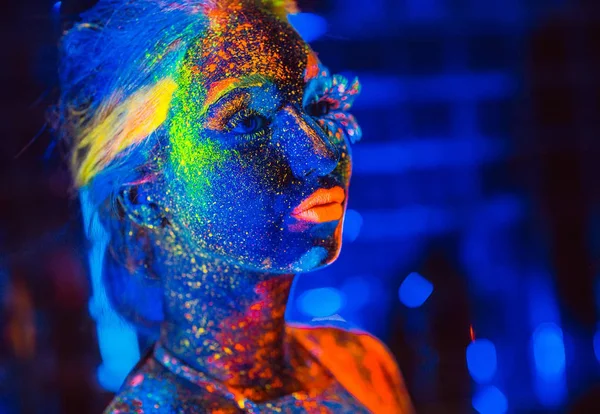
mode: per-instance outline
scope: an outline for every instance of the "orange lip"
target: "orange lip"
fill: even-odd
[[[342,187],[337,186],[329,189],[318,189],[308,197],[297,207],[292,212],[292,216],[298,220],[315,223],[322,223],[341,219],[343,212],[343,208],[342,204],[345,199],[345,193]]]

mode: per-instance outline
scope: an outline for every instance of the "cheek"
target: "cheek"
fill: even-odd
[[[196,221],[210,221],[214,223],[235,224],[239,227],[260,226],[260,222],[273,222],[277,219],[276,198],[289,174],[285,172],[286,167],[276,153],[264,147],[241,150],[225,150],[210,141],[206,141],[187,151],[179,151],[171,156],[171,179],[169,183],[173,196],[178,200],[177,204],[178,210],[193,210],[193,216],[185,220],[188,225]]]
[[[264,153],[258,154],[237,152],[229,158],[215,163],[201,163],[173,170],[172,178],[168,183],[172,197],[174,216],[184,230],[190,244],[207,252],[229,257],[244,263],[251,263],[258,266],[267,258],[273,257],[274,246],[281,244],[283,223],[285,219],[285,210],[280,191],[281,184],[280,176],[272,173],[277,170],[277,161],[265,162]]]

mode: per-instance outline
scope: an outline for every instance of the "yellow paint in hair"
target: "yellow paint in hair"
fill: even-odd
[[[103,119],[98,122],[93,122],[87,130],[82,132],[78,147],[74,153],[74,158],[78,149],[85,149],[85,156],[77,166],[75,158],[71,161],[77,168],[75,175],[75,185],[79,187],[84,186],[123,151],[141,142],[159,127],[167,118],[172,97],[177,87],[176,82],[170,78],[166,78],[153,85],[143,88],[118,105]]]

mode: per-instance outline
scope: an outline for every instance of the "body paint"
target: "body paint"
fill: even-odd
[[[183,58],[170,69],[152,74],[154,85],[171,78],[168,116],[163,119],[165,105],[144,105],[140,99],[127,100],[141,105],[127,113],[138,113],[121,142],[83,181],[93,186],[105,179],[103,168],[110,169],[110,157],[124,159],[119,152],[138,153],[149,165],[131,167],[142,176],[127,184],[136,190],[119,199],[117,214],[105,218],[113,220],[115,235],[120,231],[123,243],[113,246],[115,256],[124,255],[131,265],[129,250],[143,246],[146,259],[127,268],[133,271],[139,265],[158,276],[163,292],[161,335],[153,353],[141,362],[106,412],[273,412],[356,413],[367,412],[363,396],[348,392],[348,383],[336,377],[344,374],[327,366],[322,351],[329,351],[327,334],[321,346],[300,341],[301,335],[285,324],[285,309],[295,273],[313,271],[330,263],[338,256],[351,172],[349,141],[360,139],[360,129],[348,111],[359,89],[358,84],[329,74],[309,48],[282,17],[293,6],[290,1],[218,0],[202,2],[156,2],[147,7],[159,7],[162,13],[183,12],[204,20],[202,32],[183,31],[179,39],[159,48],[164,52],[144,57],[153,66],[169,59],[169,53],[184,46]],[[154,144],[142,146],[143,136],[157,137]],[[364,357],[355,353],[349,345],[348,358],[359,361]],[[129,227],[120,227],[118,220],[130,220]],[[368,372],[356,380],[368,382]],[[346,344],[359,341],[356,334]],[[142,119],[153,111],[150,121]]]

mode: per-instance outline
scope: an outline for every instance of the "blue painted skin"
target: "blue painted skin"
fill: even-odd
[[[293,30],[282,23],[272,22],[268,25],[279,25],[278,32],[287,34],[288,43],[282,44],[279,39],[267,37],[256,43],[245,43],[245,58],[235,51],[238,33],[230,39],[224,33],[215,40],[210,32],[205,35],[206,42],[201,52],[193,53],[190,65],[201,68],[211,64],[219,49],[224,47],[237,58],[236,68],[220,70],[226,62],[218,62],[217,69],[207,77],[203,71],[192,77],[191,91],[186,91],[181,102],[174,102],[175,108],[181,107],[184,114],[181,123],[193,126],[194,130],[182,133],[175,127],[177,137],[172,138],[170,158],[172,164],[166,166],[165,187],[158,190],[165,195],[165,203],[172,212],[187,211],[168,219],[187,231],[188,245],[251,270],[284,273],[309,271],[332,262],[338,256],[341,245],[339,237],[335,237],[335,231],[341,229],[342,219],[334,224],[305,226],[301,232],[289,229],[298,221],[291,216],[292,210],[317,189],[339,186],[347,192],[350,176],[351,160],[346,139],[332,139],[318,124],[311,114],[314,105],[303,106],[305,85],[304,78],[307,56],[307,47]],[[228,79],[245,79],[257,76],[264,79],[258,86],[236,88],[208,107],[206,115],[197,120],[196,106],[186,101],[189,96],[201,96],[214,85]],[[210,145],[211,155],[216,153],[216,161],[204,166],[204,152],[190,154],[180,148],[188,148],[189,139],[199,146]],[[242,119],[234,118],[233,124],[219,128],[220,120],[235,100],[243,100],[234,108],[243,114]],[[314,247],[321,247],[328,252],[319,262],[308,267],[302,257]],[[262,48],[274,51],[280,58],[281,68],[275,69]],[[245,38],[261,37],[254,21]],[[185,170],[179,167],[181,152],[185,158]],[[235,25],[247,23],[241,18],[237,18]],[[209,58],[203,59],[201,53],[208,54]]]
[[[139,175],[116,191],[116,210],[112,202],[100,203],[99,214],[111,234],[110,254],[105,261],[109,292],[117,309],[130,319],[151,314],[160,321],[160,338],[153,351],[140,362],[106,411],[110,413],[142,412],[213,413],[252,412],[319,412],[354,413],[369,412],[363,405],[316,356],[315,350],[304,347],[283,318],[294,274],[314,270],[333,262],[340,252],[343,216],[314,224],[292,217],[292,211],[315,190],[341,187],[346,196],[341,206],[345,212],[351,167],[348,139],[359,139],[360,129],[346,112],[359,88],[338,77],[331,77],[288,23],[252,2],[235,2],[240,12],[207,12],[208,25],[188,51],[177,75],[178,89],[173,99],[167,124],[154,134],[162,138],[158,145],[137,147],[142,164],[132,165],[128,173]],[[363,360],[368,352],[356,337],[343,330],[330,337],[342,349],[348,349],[350,360]],[[136,300],[123,295],[147,285],[156,296],[140,294],[146,309],[135,309]],[[111,176],[100,173],[88,188],[107,188]],[[361,366],[361,381],[370,382],[370,370]],[[395,378],[378,375],[391,387]],[[207,103],[218,92],[219,98]]]
[[[316,398],[322,406],[329,399],[339,407],[347,405],[349,412],[359,412],[359,404],[348,393],[344,394],[323,367],[317,367],[306,351],[295,350],[285,330],[285,308],[295,272],[311,271],[332,262],[339,254],[341,221],[304,225],[299,232],[289,228],[298,221],[291,217],[292,210],[317,189],[339,186],[348,191],[351,160],[346,139],[332,139],[313,117],[314,108],[303,106],[308,48],[290,27],[266,15],[247,14],[230,18],[227,28],[251,22],[243,37],[259,40],[246,45],[245,54],[234,52],[239,34],[220,33],[217,40],[208,30],[198,51],[191,51],[188,65],[206,67],[223,46],[238,59],[233,69],[221,63],[210,77],[200,70],[189,85],[191,89],[176,97],[172,108],[184,112],[183,125],[193,125],[193,130],[173,127],[170,145],[165,148],[164,178],[137,186],[136,197],[121,200],[124,211],[142,226],[152,227],[158,217],[141,215],[141,211],[154,211],[166,225],[155,228],[153,236],[156,240],[154,268],[161,279],[165,313],[159,344],[185,365],[240,391],[247,399],[245,405],[277,400],[298,392],[308,392],[306,380],[299,379],[300,372],[311,371],[311,381],[328,383]],[[198,106],[185,101],[189,97],[199,96],[223,79],[245,79],[257,75],[265,80],[259,87],[235,88],[208,108],[205,115],[196,120]],[[244,103],[236,111],[251,113],[236,124],[220,129],[213,128],[231,101],[241,97]],[[214,161],[197,160],[200,155],[183,153],[197,164],[180,166],[182,149],[190,146],[180,140],[194,140],[193,150],[209,144]],[[139,399],[146,393],[145,386],[139,385],[122,393],[112,407],[122,407],[131,392]],[[274,71],[271,62],[260,56],[264,49],[273,50],[281,56],[281,69]],[[162,370],[161,366],[149,361],[140,371],[150,370],[157,377]],[[278,26],[279,37],[262,37],[266,26]],[[281,33],[285,33],[289,41],[281,44]],[[203,61],[202,51],[210,57]],[[297,398],[291,398],[289,403],[296,404]],[[322,380],[312,378],[315,372]]]

